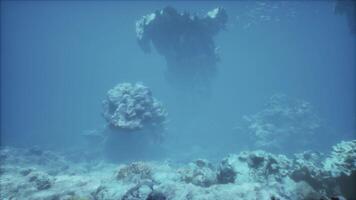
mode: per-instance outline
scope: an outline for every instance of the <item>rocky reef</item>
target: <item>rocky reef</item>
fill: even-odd
[[[171,7],[166,7],[143,17],[136,22],[136,31],[138,43],[142,50],[147,53],[151,51],[151,46],[154,46],[158,53],[164,57],[166,61],[168,70],[166,74],[167,78],[173,85],[187,89],[194,89],[194,91],[205,92],[210,88],[210,81],[214,76],[216,72],[216,65],[219,58],[213,38],[220,30],[224,29],[227,21],[227,16],[226,11],[222,8],[217,8],[207,13],[205,16],[201,17],[186,12],[180,13],[175,9]]]
[[[315,139],[317,139],[317,133],[321,126],[321,120],[317,115],[311,104],[303,100],[298,100],[292,99],[287,96],[282,94],[278,94],[271,97],[269,101],[266,104],[263,110],[251,115],[244,116],[244,123],[241,131],[247,134],[251,141],[255,146],[257,148],[277,152],[279,152],[283,149],[288,149],[293,152],[295,152],[311,148],[311,144],[316,144]],[[292,143],[287,141],[293,141]]]
[[[341,142],[335,145],[330,153],[324,154],[310,151],[298,154],[292,157],[274,154],[259,150],[255,151],[244,151],[237,154],[232,154],[217,163],[212,163],[203,159],[198,159],[190,163],[180,163],[172,161],[152,162],[136,162],[124,164],[112,164],[104,162],[98,159],[89,163],[85,161],[75,162],[68,159],[68,154],[45,151],[38,149],[32,150],[7,147],[2,147],[0,151],[1,166],[0,171],[0,199],[8,200],[13,199],[42,200],[168,200],[230,200],[237,199],[250,200],[255,199],[270,200],[283,199],[300,200],[309,199],[313,200],[346,199],[355,199],[355,192],[351,189],[355,189],[356,155],[355,146],[356,140]]]

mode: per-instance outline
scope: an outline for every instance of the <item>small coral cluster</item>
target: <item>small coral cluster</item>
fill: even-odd
[[[293,151],[305,149],[315,139],[317,131],[321,126],[321,120],[319,119],[310,103],[302,100],[296,100],[289,98],[285,95],[273,95],[263,110],[255,114],[243,117],[245,124],[243,129],[251,138],[257,148],[261,148],[267,150],[276,150],[289,149]],[[287,141],[293,141],[292,143]]]
[[[181,180],[187,183],[192,183],[192,184],[204,187],[208,187],[217,183],[215,171],[213,165],[207,161],[202,159],[199,159],[192,163],[189,163],[188,166],[182,168],[178,170],[179,175],[180,173]]]
[[[129,165],[121,166],[119,170],[118,171],[116,178],[119,180],[135,182],[138,182],[145,179],[152,179],[152,171],[151,167],[147,164],[143,162],[134,162]]]
[[[104,112],[103,110],[103,115],[106,120],[111,128],[117,130],[126,132],[129,131],[133,131],[145,129],[156,130],[163,128],[164,123],[166,119],[167,113],[161,103],[152,96],[151,90],[147,87],[140,83],[133,84],[129,83],[122,83],[117,85],[112,89],[107,92],[107,98],[103,102]]]

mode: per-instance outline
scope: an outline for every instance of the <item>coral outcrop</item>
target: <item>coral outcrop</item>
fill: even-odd
[[[168,66],[167,76],[171,83],[174,83],[180,86],[185,83],[187,88],[193,88],[202,90],[209,86],[209,82],[216,72],[216,64],[219,59],[216,47],[214,43],[213,38],[220,30],[224,29],[227,22],[227,16],[226,11],[222,8],[217,8],[207,13],[203,18],[186,12],[180,13],[175,9],[171,7],[165,7],[141,18],[136,23],[136,31],[138,43],[143,51],[147,53],[151,51],[151,46],[154,46],[158,53],[164,57]]]
[[[103,115],[108,124],[106,129],[102,131],[103,139],[92,133],[86,134],[86,138],[90,137],[95,140],[98,144],[103,146],[103,151],[109,159],[119,161],[135,161],[155,157],[160,151],[160,144],[163,138],[165,131],[165,124],[167,116],[167,113],[161,102],[154,98],[150,89],[139,82],[134,84],[128,83],[121,83],[108,91],[106,98],[103,102]]]
[[[146,129],[154,129],[154,130],[163,128],[164,123],[166,119],[167,113],[162,104],[152,96],[151,90],[147,87],[140,83],[133,84],[129,83],[122,83],[117,85],[112,89],[107,92],[107,96],[103,103],[103,115],[106,120],[111,128],[118,130],[125,131],[132,131]]]

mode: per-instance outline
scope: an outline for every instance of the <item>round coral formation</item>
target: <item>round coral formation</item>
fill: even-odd
[[[117,85],[112,89],[107,92],[107,96],[103,103],[104,110],[103,115],[110,127],[116,130],[132,131],[146,129],[156,129],[163,128],[163,125],[166,119],[167,113],[161,103],[152,96],[151,90],[147,87],[140,83],[133,84],[129,83],[122,83]]]

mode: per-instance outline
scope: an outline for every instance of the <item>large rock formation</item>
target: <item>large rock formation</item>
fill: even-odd
[[[147,53],[151,51],[151,45],[154,46],[158,53],[166,58],[167,68],[167,77],[169,81],[177,86],[196,91],[206,92],[210,86],[210,81],[216,72],[216,65],[219,58],[216,47],[214,43],[213,38],[220,30],[224,29],[227,21],[227,16],[226,11],[222,8],[217,8],[209,12],[203,18],[186,12],[180,13],[172,7],[166,7],[161,10],[158,10],[151,14],[145,16],[136,22],[136,30],[138,42],[142,50]]]

